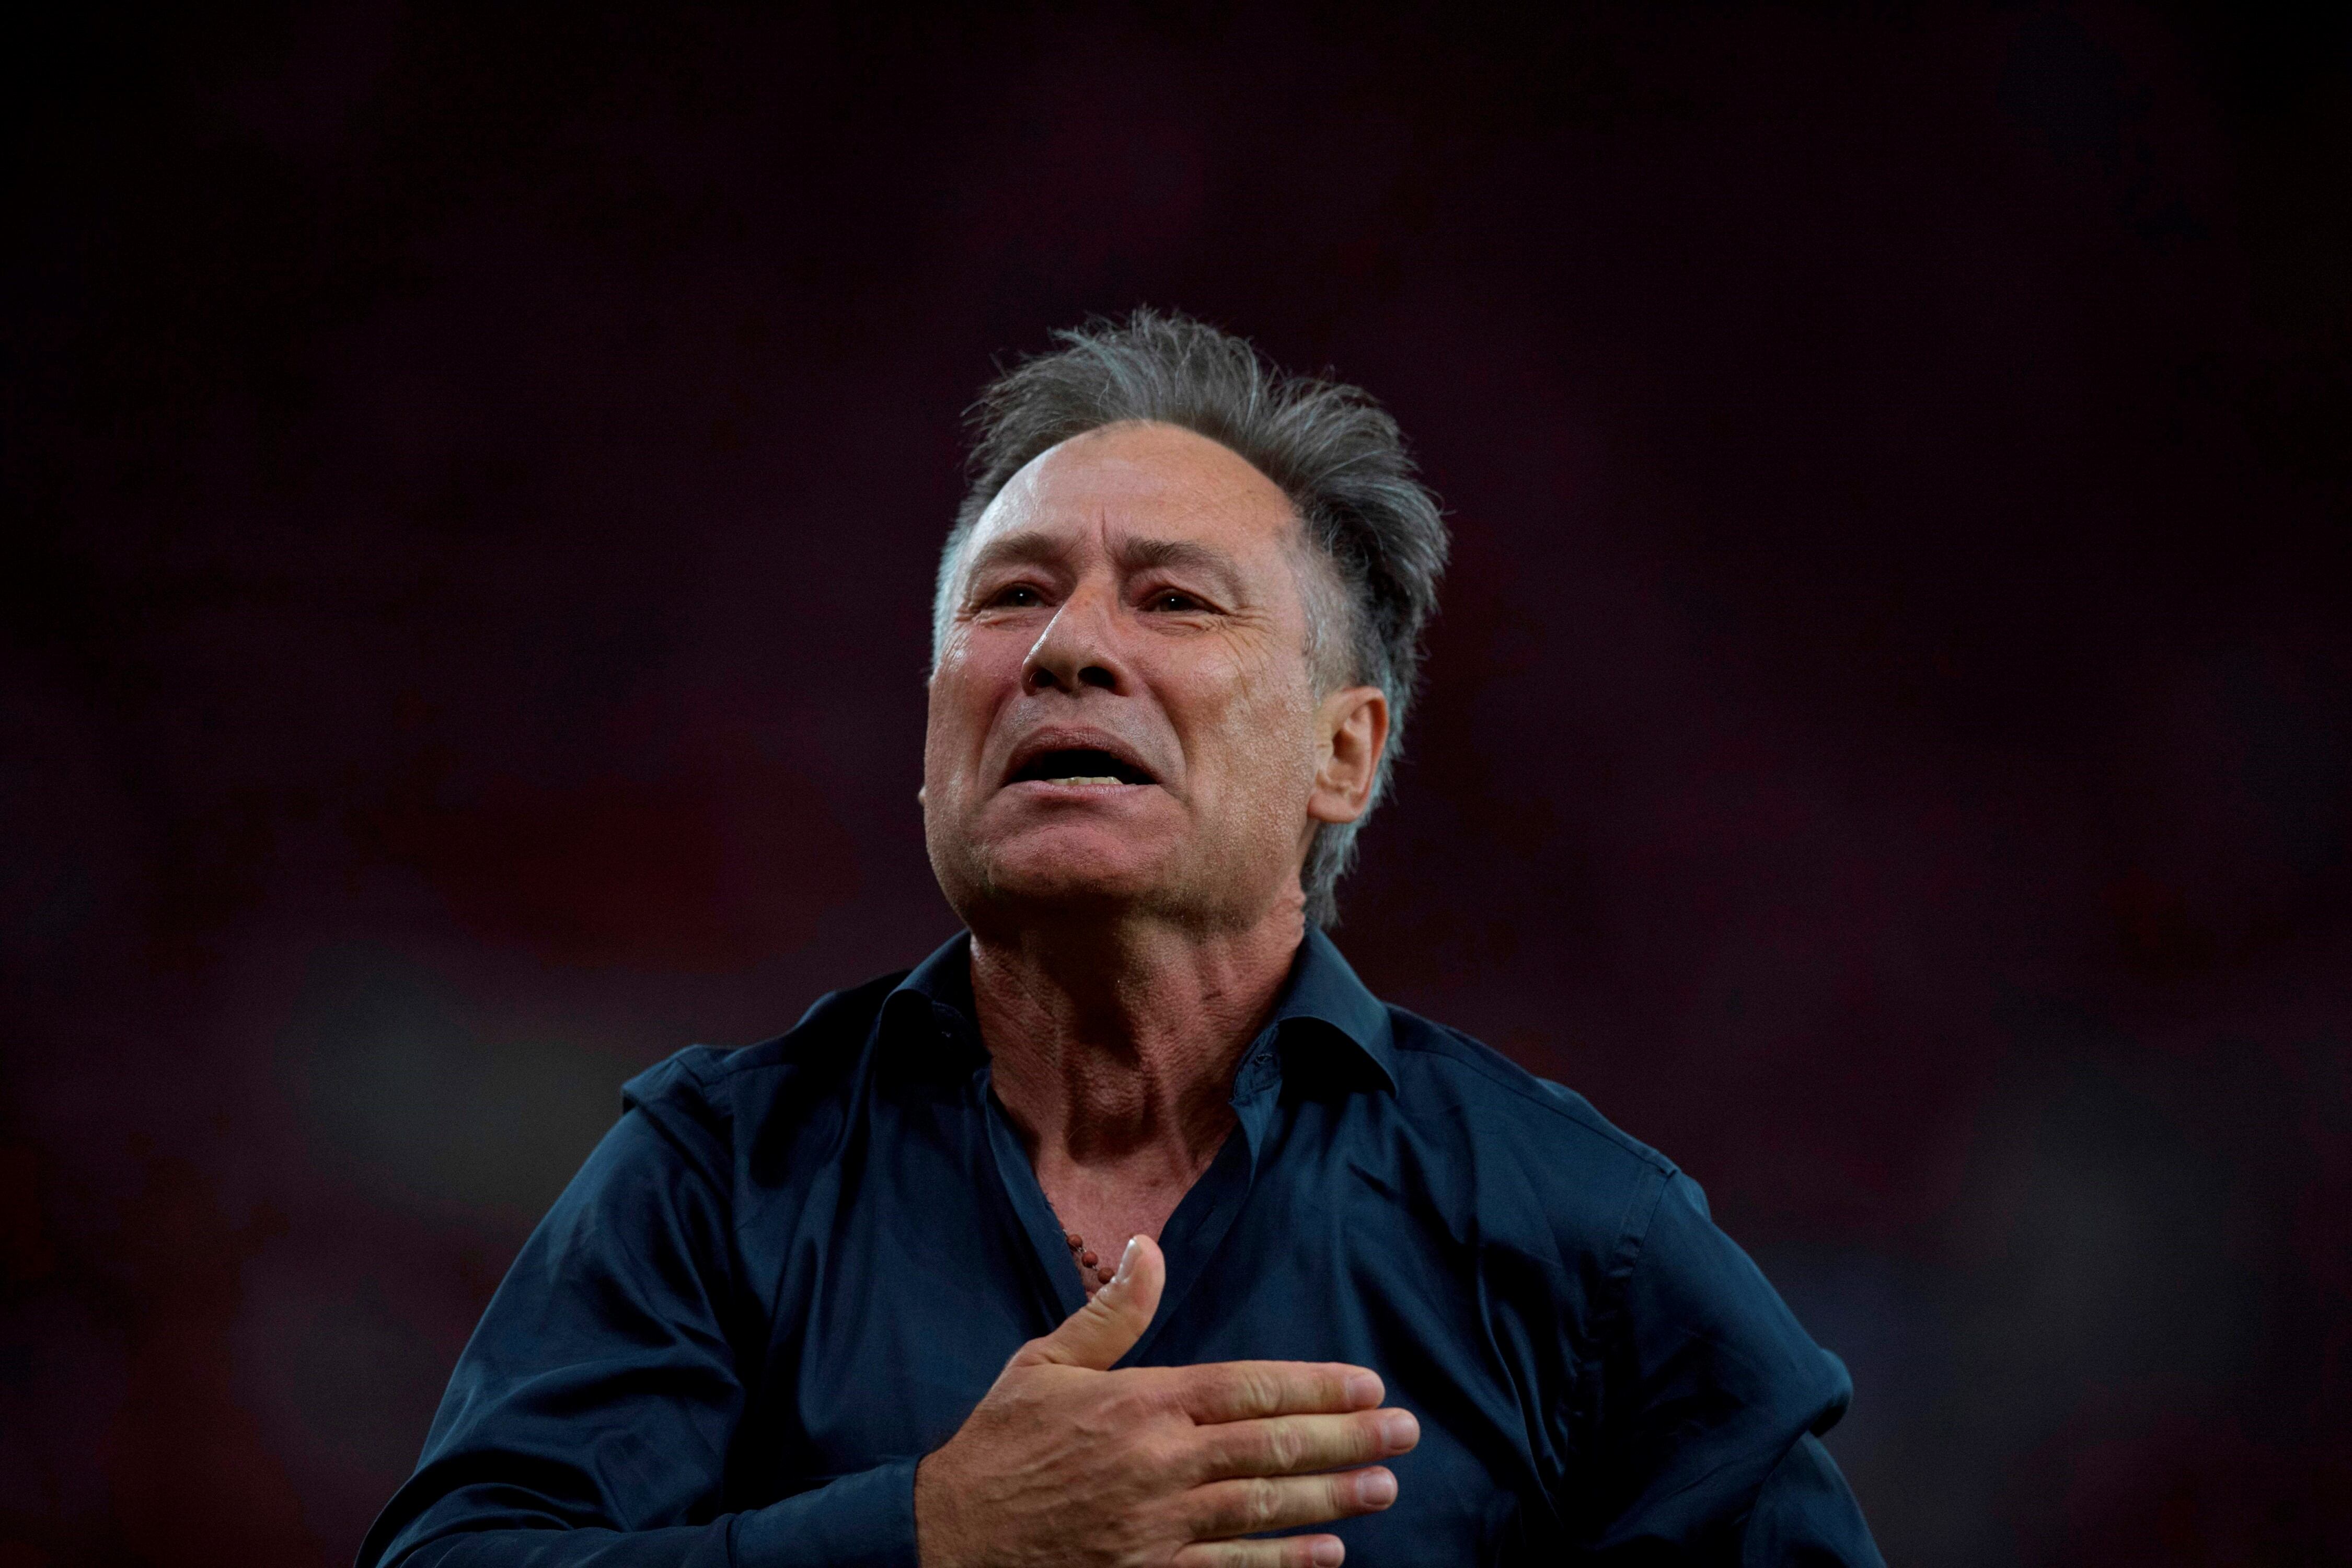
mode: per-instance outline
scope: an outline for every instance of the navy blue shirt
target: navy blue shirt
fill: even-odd
[[[911,972],[824,997],[788,1035],[738,1051],[689,1048],[630,1082],[620,1120],[524,1247],[459,1362],[417,1468],[362,1546],[360,1565],[914,1565],[913,1468],[960,1426],[1019,1344],[1050,1331],[1084,1300],[1063,1232],[999,1103],[974,1021],[965,938]],[[1370,1366],[1422,1424],[1419,1447],[1391,1461],[1401,1495],[1388,1511],[1322,1526],[1347,1541],[1350,1565],[1557,1563],[1879,1563],[1857,1506],[1819,1439],[1851,1398],[1843,1366],[1811,1342],[1748,1258],[1712,1223],[1696,1184],[1570,1093],[1464,1036],[1377,1001],[1321,932],[1309,932],[1272,1018],[1240,1062],[1231,1099],[1239,1124],[1163,1230],[1168,1282],[1155,1321],[1122,1365],[1286,1358]]]

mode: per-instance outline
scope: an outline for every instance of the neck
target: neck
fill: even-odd
[[[1206,1166],[1234,1123],[1229,1096],[1238,1060],[1271,1012],[1303,934],[1303,917],[1294,903],[1253,924],[1208,933],[1108,920],[1057,928],[973,929],[971,974],[979,1024],[998,1097],[1030,1146],[1042,1179],[1084,1177],[1182,1193]]]

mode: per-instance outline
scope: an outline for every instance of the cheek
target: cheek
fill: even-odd
[[[985,740],[991,719],[997,705],[995,688],[1001,685],[966,643],[951,643],[943,652],[928,685],[925,759],[926,784],[935,788],[948,783],[975,759]]]
[[[1297,682],[1262,679],[1236,681],[1214,705],[1216,710],[1207,725],[1218,734],[1232,786],[1269,810],[1284,810],[1310,793],[1314,762],[1312,730],[1314,705]]]

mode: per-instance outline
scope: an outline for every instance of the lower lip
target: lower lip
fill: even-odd
[[[1007,788],[1055,796],[1078,798],[1108,796],[1156,788],[1151,784],[1118,783],[1105,784],[1079,784],[1043,780],[1024,780],[1010,784]]]

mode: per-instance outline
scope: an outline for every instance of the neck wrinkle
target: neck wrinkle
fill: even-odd
[[[1189,1184],[1211,1161],[1235,1122],[1229,1098],[1239,1060],[1272,1013],[1304,935],[1303,911],[1286,907],[1250,928],[1211,934],[1125,930],[1109,921],[1091,931],[1014,931],[1003,941],[974,931],[971,963],[976,1015],[998,1096],[1039,1167],[1126,1168],[1139,1181]]]

